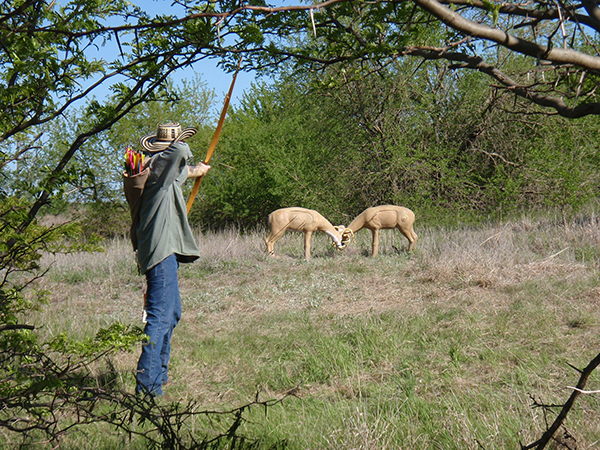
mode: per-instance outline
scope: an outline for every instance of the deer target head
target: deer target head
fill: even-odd
[[[340,250],[345,248],[353,237],[354,237],[354,234],[351,229],[345,228],[345,226],[341,225],[333,227],[340,233],[341,237],[341,241],[339,246],[338,247]]]

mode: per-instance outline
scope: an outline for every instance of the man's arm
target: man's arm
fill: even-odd
[[[208,171],[211,167],[210,165],[207,165],[201,162],[198,165],[194,166],[187,166],[188,170],[188,178],[194,178],[203,177]]]

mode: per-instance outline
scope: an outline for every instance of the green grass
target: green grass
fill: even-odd
[[[565,229],[550,223],[525,221],[499,225],[459,229],[415,228],[420,237],[414,253],[405,254],[406,239],[393,230],[382,231],[379,258],[369,258],[370,233],[357,233],[356,240],[343,254],[334,250],[324,236],[313,238],[313,260],[303,261],[302,235],[289,233],[275,245],[276,258],[266,257],[262,233],[242,235],[234,231],[198,236],[202,259],[179,269],[184,315],[173,336],[172,383],[167,389],[171,397],[197,401],[202,407],[226,410],[246,404],[258,395],[261,400],[282,398],[292,388],[296,393],[266,411],[260,408],[250,409],[242,431],[248,436],[261,439],[265,448],[284,441],[290,449],[512,449],[536,440],[547,427],[543,412],[532,403],[562,404],[579,376],[568,364],[583,368],[600,350],[599,226],[587,223]],[[64,330],[74,336],[87,336],[114,320],[140,325],[142,301],[142,277],[137,276],[128,241],[108,241],[104,255],[66,255],[54,261],[50,274],[39,281],[39,288],[51,291],[50,302],[38,316],[29,318],[50,336]],[[596,448],[600,441],[600,396],[583,395],[565,423],[581,449]],[[93,440],[96,448],[143,448],[142,442],[127,443],[112,430],[96,426],[66,437],[60,448],[75,448]],[[123,354],[115,361],[125,385],[133,390],[133,373],[138,354]],[[219,427],[196,418],[190,421],[190,429],[200,432]],[[592,374],[587,389],[600,390],[600,374]]]

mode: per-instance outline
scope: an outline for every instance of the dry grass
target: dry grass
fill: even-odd
[[[546,425],[542,410],[531,408],[532,396],[545,403],[561,403],[569,395],[566,386],[575,384],[578,375],[567,364],[583,367],[599,352],[600,282],[600,225],[594,218],[565,228],[552,223],[524,220],[503,225],[460,229],[416,228],[419,239],[414,254],[405,254],[406,239],[393,230],[382,231],[379,258],[369,258],[370,234],[363,230],[344,253],[335,252],[324,235],[313,236],[313,260],[304,262],[301,234],[286,234],[275,246],[276,258],[266,257],[262,231],[241,235],[234,230],[198,236],[202,259],[179,270],[184,316],[174,335],[171,395],[198,401],[205,406],[226,408],[246,403],[260,389],[262,398],[276,397],[299,384],[298,398],[289,400],[266,416],[257,413],[247,431],[268,441],[287,438],[290,448],[370,449],[399,448],[505,449],[535,440]],[[66,331],[75,336],[85,336],[114,321],[141,324],[142,278],[137,274],[129,245],[124,241],[107,242],[104,253],[47,257],[45,263],[53,266],[50,274],[40,281],[40,287],[51,291],[50,305],[33,320],[49,334]],[[597,396],[585,396],[569,420],[569,430],[577,439],[580,449],[600,446],[600,410]],[[116,363],[133,389],[133,374],[138,355],[122,355]],[[600,374],[593,375],[589,389],[600,389]]]

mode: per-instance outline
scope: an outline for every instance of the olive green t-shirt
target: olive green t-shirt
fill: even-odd
[[[137,256],[138,266],[143,274],[172,254],[176,254],[178,262],[192,262],[200,256],[198,248],[187,220],[187,210],[181,187],[188,177],[187,161],[192,155],[188,143],[178,142],[171,145],[165,150],[153,155],[150,164],[150,173],[144,188],[137,231],[138,245]]]

